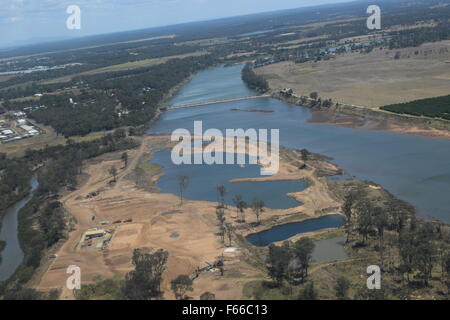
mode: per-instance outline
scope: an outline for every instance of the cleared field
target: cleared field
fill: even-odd
[[[330,98],[337,102],[369,107],[379,107],[385,105],[445,95],[449,93],[450,83],[450,63],[447,62],[450,56],[450,40],[431,44],[426,44],[416,48],[409,48],[398,50],[381,50],[377,48],[371,54],[349,53],[328,61],[312,62],[297,65],[292,62],[283,62],[256,69],[257,73],[265,76],[272,89],[291,87],[296,95],[307,95],[315,90],[323,98]],[[396,52],[400,52],[400,59],[395,59]]]
[[[139,150],[129,150],[130,161],[125,169],[120,160],[92,160],[85,165],[84,172],[87,176],[86,181],[75,191],[64,195],[61,200],[65,208],[77,219],[76,231],[71,233],[67,241],[58,251],[58,258],[51,261],[47,270],[43,272],[37,288],[41,290],[49,290],[53,288],[63,288],[62,299],[73,299],[72,293],[65,288],[67,266],[76,263],[82,270],[82,281],[87,284],[100,275],[104,278],[110,278],[117,274],[122,276],[132,269],[131,260],[133,249],[138,248],[149,252],[162,247],[170,253],[162,285],[166,299],[174,299],[170,289],[170,281],[182,274],[192,274],[196,267],[202,267],[217,260],[223,253],[226,261],[224,277],[220,276],[217,270],[201,274],[195,281],[194,290],[190,295],[197,299],[204,291],[213,291],[218,299],[240,299],[245,282],[262,278],[261,270],[249,265],[243,257],[246,248],[234,239],[234,244],[241,249],[235,254],[224,254],[225,246],[220,240],[215,211],[216,202],[191,201],[185,200],[181,207],[178,195],[149,192],[136,188],[135,182],[127,177],[144,161],[148,160],[143,154],[149,152],[148,145],[159,145],[166,148],[170,143],[168,137],[158,136],[145,137]],[[328,208],[335,208],[339,205],[331,196],[322,180],[316,177],[313,170],[299,170],[295,165],[287,162],[294,160],[283,154],[287,161],[281,163],[280,171],[277,175],[266,179],[313,179],[310,188],[292,195],[305,204],[299,208],[280,210],[266,209],[263,221],[274,221],[298,216],[299,209],[307,216],[314,216]],[[102,226],[113,234],[108,250],[103,251],[85,250],[79,246],[82,233],[89,228],[98,227],[98,221],[109,221],[108,225]],[[224,211],[228,222],[238,228],[236,209],[230,206]],[[110,184],[111,176],[107,171],[113,166],[119,169],[117,184]],[[239,228],[239,232],[244,234],[258,231],[268,225],[262,225],[258,227]],[[333,164],[321,164],[333,172],[338,170]],[[257,219],[249,213],[246,218],[249,223],[254,223]],[[95,222],[90,218],[96,216]],[[90,196],[94,191],[96,196]]]

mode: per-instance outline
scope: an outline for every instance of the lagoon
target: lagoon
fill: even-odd
[[[175,129],[184,128],[193,132],[193,121],[202,120],[204,129],[215,128],[224,131],[228,128],[280,129],[280,144],[285,147],[300,149],[305,148],[312,152],[322,154],[333,158],[332,162],[338,165],[349,174],[359,179],[372,181],[384,187],[397,197],[412,204],[420,216],[434,218],[450,223],[450,139],[432,138],[388,132],[346,128],[332,125],[308,123],[311,113],[309,109],[270,98],[257,99],[210,105],[185,109],[169,110],[147,131],[151,133],[172,133]],[[204,71],[195,76],[192,81],[183,87],[173,99],[169,101],[169,105],[176,105],[248,96],[255,95],[244,84],[240,77],[241,66],[228,67],[218,67]],[[272,111],[271,113],[257,112],[233,112],[233,108],[248,110],[254,109]]]

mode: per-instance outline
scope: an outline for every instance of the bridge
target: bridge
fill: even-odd
[[[219,100],[215,101],[207,102],[196,103],[183,105],[175,106],[170,106],[166,107],[168,111],[169,110],[180,109],[184,108],[188,108],[207,105],[223,103],[239,101],[255,99],[262,98],[267,98],[272,97],[269,95],[261,95],[257,96],[251,96],[238,98]]]

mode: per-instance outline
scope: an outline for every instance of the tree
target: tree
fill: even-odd
[[[238,194],[237,195],[236,194],[232,200],[232,201],[235,205],[236,209],[236,214],[238,217],[239,212],[239,208],[238,204],[242,201],[243,201],[243,199],[242,195]]]
[[[310,154],[308,150],[304,149],[302,149],[301,151],[300,149],[301,157],[302,160],[305,164],[308,159]]]
[[[215,294],[208,291],[200,295],[200,300],[215,300]]]
[[[368,236],[372,229],[373,225],[372,213],[373,211],[373,206],[370,201],[362,200],[358,201],[355,207],[357,214],[357,229],[358,233],[362,236],[364,245],[365,244]]]
[[[424,223],[418,229],[415,235],[415,249],[416,253],[414,257],[415,266],[419,271],[422,279],[425,286],[428,286],[429,280],[431,277],[434,264],[435,264],[437,252],[437,248],[435,244],[435,239],[433,231],[433,225],[430,223]]]
[[[131,300],[146,300],[152,298],[161,296],[160,284],[162,279],[162,275],[165,269],[168,257],[167,251],[160,249],[151,254],[146,253],[142,253],[140,249],[135,249],[133,253],[132,262],[135,267],[135,269],[127,274],[122,289],[122,293],[125,298]]]
[[[313,240],[307,237],[304,237],[295,242],[294,247],[294,257],[299,261],[299,266],[297,272],[303,282],[308,275],[308,270],[310,263],[312,259],[312,255],[315,245]]]
[[[348,290],[350,287],[350,281],[346,278],[342,276],[341,276],[337,278],[337,279],[335,287],[337,297],[342,300],[347,299],[347,294]]]
[[[182,205],[183,201],[183,193],[187,187],[189,182],[189,177],[185,175],[178,175],[177,177],[179,185],[180,195],[180,205]]]
[[[443,282],[446,284],[447,288],[447,295],[450,295],[450,252],[447,252],[444,257],[443,262],[442,260],[443,266],[443,275],[442,273]]]
[[[129,153],[126,152],[122,153],[121,158],[122,162],[123,160],[124,166],[125,167],[127,167],[128,161],[128,154]]]
[[[384,237],[384,232],[385,230],[388,226],[388,217],[386,213],[382,208],[376,207],[375,206],[373,221],[374,224],[379,238],[379,245],[381,264],[383,264],[383,257]]]
[[[328,99],[324,101],[322,105],[324,106],[322,107],[328,108],[332,106],[332,104],[333,104],[331,99]]]
[[[298,300],[317,300],[318,296],[314,286],[314,282],[313,281],[309,281],[311,282],[306,283],[304,287],[300,292],[298,298]]]
[[[311,92],[310,94],[310,98],[314,100],[317,100],[318,98],[318,93],[316,92]]]
[[[109,172],[109,174],[113,177],[113,181],[116,182],[117,180],[117,174],[118,174],[117,170],[115,166],[114,166],[110,168],[108,172]]]
[[[233,198],[233,202],[238,210],[236,211],[241,213],[241,221],[244,222],[245,222],[245,210],[248,206],[246,202],[243,199],[241,195],[237,195]]]
[[[229,246],[231,246],[232,242],[233,228],[232,224],[228,223],[225,226],[225,231],[226,231],[229,242]]]
[[[220,199],[220,206],[225,207],[225,196],[227,193],[226,187],[223,185],[218,185],[217,188],[218,200]]]
[[[225,216],[224,211],[222,208],[218,208],[217,210],[216,208],[216,214],[219,224],[218,222],[220,230],[220,234],[222,238],[222,242],[224,242],[225,232]]]
[[[257,200],[255,197],[252,202],[252,209],[255,214],[256,215],[258,224],[260,223],[260,216],[264,210],[265,204],[263,200]]]
[[[345,196],[344,202],[342,206],[342,210],[346,218],[345,227],[347,237],[346,238],[346,243],[348,243],[350,237],[352,225],[352,207],[354,202],[354,198],[352,193],[350,193]]]
[[[171,281],[171,288],[177,300],[185,300],[186,298],[186,292],[190,291],[194,291],[192,286],[193,282],[188,275],[181,275],[176,278],[176,279]]]
[[[267,257],[269,276],[276,282],[278,286],[282,285],[284,279],[288,278],[289,263],[292,257],[291,251],[288,245],[278,246],[271,244],[269,247],[268,257]]]

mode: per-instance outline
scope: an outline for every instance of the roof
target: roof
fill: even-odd
[[[94,235],[102,233],[103,234],[107,232],[103,229],[98,229],[96,230],[89,230],[85,232],[85,236]]]

